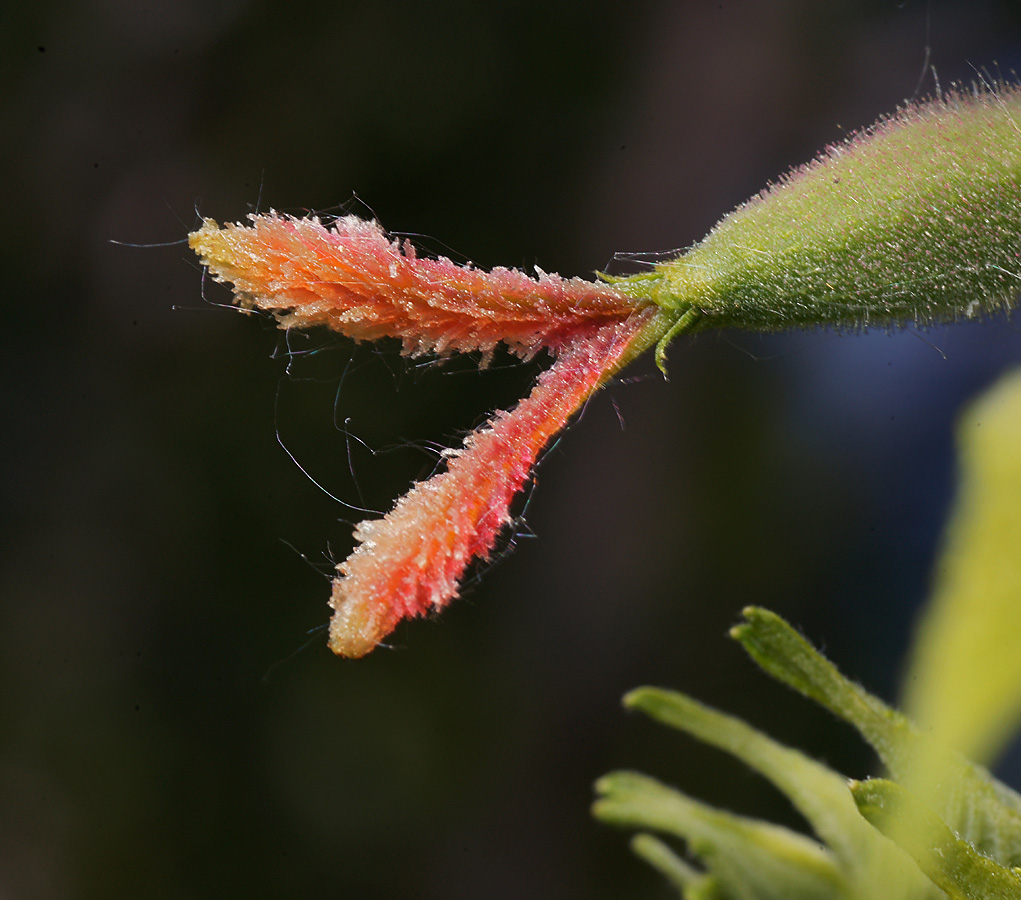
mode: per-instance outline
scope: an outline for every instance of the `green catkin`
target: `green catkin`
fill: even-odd
[[[676,259],[634,279],[629,292],[644,294],[666,309],[696,314],[684,331],[729,327],[766,331],[813,326],[860,328],[913,322],[924,325],[966,319],[1014,307],[1021,284],[1021,92],[1016,87],[953,94],[919,105],[912,105],[843,143],[829,147],[815,162],[795,171],[724,218],[703,241]]]

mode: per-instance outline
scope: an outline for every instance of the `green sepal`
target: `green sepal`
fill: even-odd
[[[815,841],[783,827],[719,810],[695,800],[646,776],[630,772],[616,772],[603,777],[595,784],[599,798],[593,806],[594,816],[612,825],[658,830],[684,839],[716,879],[720,890],[715,895],[737,900],[833,900],[847,896],[842,876],[832,854]]]
[[[805,818],[837,859],[851,895],[864,898],[869,896],[879,874],[890,889],[897,885],[898,896],[922,896],[927,888],[914,867],[862,820],[849,794],[845,778],[797,750],[783,745],[738,718],[719,712],[681,693],[658,688],[644,687],[631,692],[624,697],[625,706],[639,710],[662,723],[691,735],[702,742],[727,752],[773,783]]]
[[[681,313],[661,338],[657,342],[654,355],[656,365],[666,379],[667,375],[666,358],[666,347],[679,335],[690,332],[694,330],[701,316],[698,310],[689,307]]]
[[[933,795],[925,798],[961,837],[1006,866],[1021,863],[1021,797],[986,770],[957,753],[940,746],[900,714],[846,678],[783,619],[768,610],[752,607],[744,609],[745,623],[735,627],[731,633],[764,670],[854,726],[874,748],[895,780],[912,785],[923,762],[930,771],[940,771],[943,776]]]
[[[698,309],[703,315],[696,329],[727,327],[764,331],[813,326],[862,327],[951,321],[985,315],[1015,306],[1019,287],[1021,246],[1021,93],[1014,87],[953,93],[927,103],[907,105],[890,118],[828,150],[814,162],[794,172],[726,216],[700,244],[676,258],[636,277],[630,289],[668,309]]]
[[[874,831],[862,827],[861,819],[847,792],[846,779],[798,751],[783,745],[739,719],[710,708],[681,693],[658,688],[644,687],[631,692],[624,697],[625,706],[639,710],[662,723],[691,735],[703,742],[729,753],[766,778],[785,794],[810,823],[817,834],[845,864],[852,865],[860,859],[868,844],[874,843]]]
[[[883,779],[871,779],[852,783],[851,792],[862,816],[878,830],[903,848],[915,861],[924,874],[952,900],[1017,900],[1021,895],[1021,869],[1006,867],[980,853],[968,842],[958,838],[943,820],[896,783]]]
[[[631,839],[631,848],[634,853],[654,868],[670,883],[674,886],[685,900],[728,900],[717,878],[711,874],[697,869],[675,853],[669,845],[652,834],[638,833]]]

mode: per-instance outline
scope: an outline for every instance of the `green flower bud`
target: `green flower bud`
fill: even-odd
[[[767,331],[806,326],[865,327],[913,321],[922,325],[975,317],[1013,307],[1021,284],[1021,94],[1013,88],[955,93],[927,103],[910,105],[846,142],[829,147],[816,161],[790,174],[725,217],[703,241],[683,255],[635,278],[629,289],[687,317],[683,331],[728,327]]]

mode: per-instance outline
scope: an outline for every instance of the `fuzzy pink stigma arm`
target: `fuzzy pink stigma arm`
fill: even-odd
[[[330,630],[330,647],[341,656],[363,657],[390,633],[401,619],[440,609],[458,594],[458,584],[472,559],[488,557],[502,529],[510,522],[509,505],[528,480],[539,453],[587,399],[633,355],[638,346],[648,348],[650,331],[658,333],[655,312],[648,308],[620,322],[605,325],[564,348],[551,368],[542,374],[531,394],[510,411],[497,413],[487,425],[473,433],[451,458],[446,471],[414,486],[383,519],[362,522],[354,532],[361,545],[339,566],[330,603],[335,611]]]
[[[490,272],[440,259],[418,257],[409,241],[390,240],[378,223],[347,215],[327,227],[315,218],[299,219],[272,213],[252,216],[250,225],[218,225],[208,218],[190,238],[190,244],[216,280],[233,284],[237,304],[274,312],[283,327],[325,326],[359,340],[400,339],[407,354],[491,351],[501,342],[525,358],[545,347],[560,345],[580,328],[624,319],[635,309],[635,301],[609,284],[542,273],[535,279],[518,270],[498,268]]]

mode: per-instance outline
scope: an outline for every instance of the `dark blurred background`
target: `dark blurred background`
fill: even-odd
[[[538,368],[506,359],[479,375],[472,360],[424,366],[325,334],[286,337],[268,320],[222,308],[228,293],[208,283],[181,240],[203,216],[236,221],[255,209],[362,213],[452,258],[578,274],[627,268],[615,253],[668,251],[695,243],[723,213],[823,146],[934,87],[932,65],[942,85],[1017,66],[1021,47],[1019,0],[825,2],[344,2],[56,0],[5,4],[0,15],[0,160],[4,173],[4,463],[0,584],[0,898],[656,898],[671,892],[627,852],[626,837],[590,820],[591,782],[610,768],[636,766],[714,802],[799,824],[784,800],[737,764],[619,710],[619,695],[642,682],[672,685],[741,714],[856,776],[875,764],[847,729],[762,677],[724,635],[746,603],[764,604],[788,616],[852,675],[891,700],[953,488],[952,423],[963,402],[1021,356],[1021,334],[1011,321],[888,334],[707,335],[673,345],[668,384],[645,361],[600,395],[542,464],[516,547],[438,619],[401,626],[391,646],[353,664],[331,657],[323,635],[330,564],[350,551],[352,512],[318,488],[284,451],[336,498],[382,510],[435,464],[435,450],[524,392]]]

